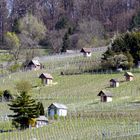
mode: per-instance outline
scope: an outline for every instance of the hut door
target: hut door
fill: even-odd
[[[46,79],[46,84],[48,84],[48,79]]]
[[[51,116],[54,116],[55,114],[55,110],[53,109],[52,108],[49,112],[50,117]]]
[[[107,101],[107,97],[105,96],[104,95],[103,102],[106,102]]]

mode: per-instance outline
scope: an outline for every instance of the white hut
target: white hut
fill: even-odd
[[[112,93],[108,91],[102,90],[102,92],[101,90],[97,96],[100,96],[101,100],[101,102],[112,102]]]
[[[37,127],[42,127],[46,125],[48,125],[48,119],[44,116],[39,116],[36,120],[36,127],[39,128]]]
[[[53,117],[55,116],[53,115],[64,116],[64,117],[67,116],[67,106],[63,105],[65,104],[56,103],[52,103],[48,108],[48,116]]]
[[[42,82],[42,84],[47,85],[52,84],[53,77],[49,74],[47,73],[43,73],[38,77],[41,78]]]
[[[91,57],[92,54],[90,53],[92,52],[91,48],[82,48],[80,52],[84,54],[82,55],[86,57]]]
[[[116,79],[111,79],[110,82],[110,87],[119,87],[119,81]]]

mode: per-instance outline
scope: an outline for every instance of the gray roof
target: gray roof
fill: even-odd
[[[48,121],[48,119],[44,116],[40,116],[35,120],[40,121]]]
[[[129,76],[134,77],[134,76],[131,72],[127,72],[123,75],[125,76]]]
[[[67,109],[67,106],[63,104],[57,103],[53,103],[49,106],[50,108],[53,104],[56,108],[61,109]]]
[[[82,48],[80,52],[89,53],[93,52],[92,51],[92,49],[90,48]]]
[[[111,92],[110,91],[102,90],[102,92],[101,90],[97,96],[102,96],[100,95],[104,96],[111,97],[113,96]]]
[[[47,73],[43,73],[38,77],[40,78],[53,79],[52,75]]]
[[[40,64],[38,60],[32,60],[33,64],[37,65],[41,65]]]

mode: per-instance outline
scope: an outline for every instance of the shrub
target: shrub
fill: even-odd
[[[30,91],[32,87],[31,83],[28,81],[20,80],[22,81],[20,81],[16,84],[16,88],[18,91],[19,92],[26,92],[26,93]]]
[[[20,70],[21,66],[20,64],[13,64],[15,65],[11,65],[9,68],[9,71],[12,72],[18,72],[16,71]]]
[[[58,120],[59,117],[58,114],[55,114],[54,117],[55,120]]]
[[[0,103],[2,101],[3,95],[3,91],[1,89],[0,91]]]
[[[44,107],[42,103],[43,102],[38,102],[37,107],[39,111],[39,115],[44,115],[45,114]]]
[[[3,92],[3,96],[5,100],[5,101],[9,101],[13,99],[13,97],[10,91],[8,90],[4,90]]]

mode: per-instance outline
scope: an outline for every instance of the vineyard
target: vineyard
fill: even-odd
[[[47,114],[47,108],[51,103],[56,102],[65,104],[68,108],[68,116],[64,118],[52,119],[47,126],[40,128],[35,128],[22,131],[15,130],[11,124],[11,120],[7,116],[12,113],[8,107],[7,102],[0,102],[0,139],[7,140],[92,140],[123,139],[121,140],[127,139],[131,140],[135,139],[140,139],[140,115],[139,111],[140,105],[140,73],[139,69],[131,70],[134,75],[134,81],[126,82],[124,78],[124,72],[116,73],[107,73],[90,71],[94,68],[100,68],[99,63],[101,54],[99,52],[90,58],[85,58],[81,56],[66,57],[62,58],[57,57],[55,58],[51,57],[46,60],[41,61],[45,66],[45,70],[33,71],[22,71],[5,76],[0,78],[0,90],[6,90],[4,89],[10,90],[13,95],[16,95],[15,84],[22,79],[29,81],[32,85],[32,90],[30,94],[36,99],[42,102],[45,108],[46,116]],[[113,96],[113,101],[109,103],[101,103],[100,99],[97,95],[102,89],[105,89],[112,92]],[[41,86],[41,80],[37,77],[43,72],[51,73],[54,78],[52,85],[48,86]],[[113,78],[117,78],[120,82],[120,87],[116,88],[110,88],[109,80]],[[65,73],[62,76],[61,72]]]

